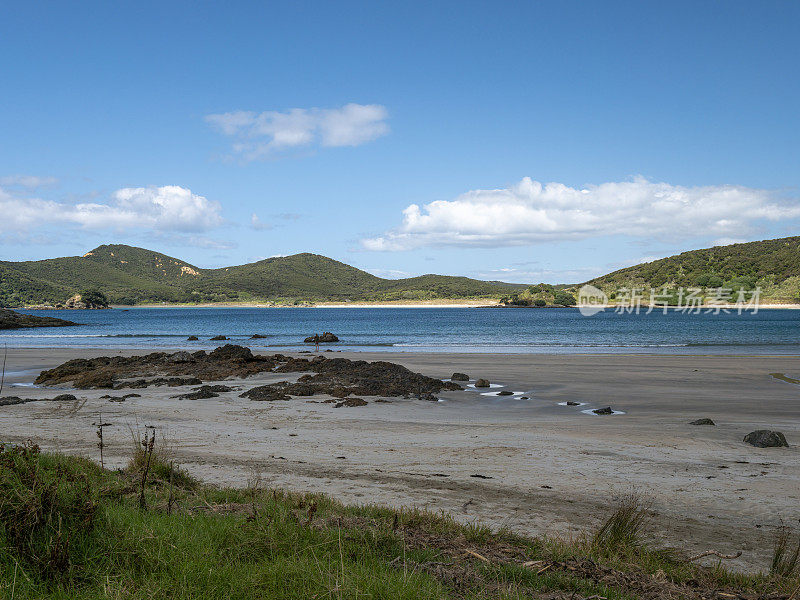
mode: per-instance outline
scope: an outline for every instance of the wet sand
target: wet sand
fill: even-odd
[[[531,398],[485,396],[475,391],[442,393],[440,402],[397,399],[356,408],[335,408],[320,396],[273,403],[249,401],[232,392],[210,400],[174,400],[181,387],[110,392],[143,394],[119,404],[100,399],[108,390],[74,390],[78,403],[37,402],[0,408],[0,440],[18,442],[31,438],[44,448],[99,458],[93,424],[101,417],[113,425],[106,430],[106,461],[111,467],[124,466],[136,432],[151,424],[159,429],[177,462],[205,481],[242,487],[258,473],[265,485],[329,494],[345,502],[415,506],[530,534],[576,535],[598,523],[620,495],[634,491],[650,499],[654,514],[650,535],[656,543],[695,552],[714,549],[725,553],[744,552],[731,566],[756,570],[767,567],[775,528],[782,523],[797,526],[800,510],[800,386],[770,376],[776,372],[800,379],[800,359],[792,357],[577,355],[508,355],[395,353],[339,353],[330,355],[397,362],[430,376],[445,378],[456,370],[488,379],[510,391],[524,392]],[[71,358],[111,354],[108,350],[10,349],[4,395],[45,398],[71,390],[10,386],[33,381],[38,372]],[[754,429],[776,429],[785,433],[791,448],[759,449],[742,443],[743,436]],[[297,378],[297,374],[267,374],[228,383],[245,389],[262,383]],[[580,411],[607,406],[626,414],[597,417]],[[690,426],[689,420],[710,416],[717,426]],[[563,406],[568,401],[586,403],[581,406]]]

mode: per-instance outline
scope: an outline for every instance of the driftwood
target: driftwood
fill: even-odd
[[[468,554],[476,558],[477,558],[486,563],[491,563],[491,561],[487,558],[479,554],[478,553],[468,549],[463,550]]]
[[[688,558],[685,562],[692,562],[701,558],[709,556],[715,556],[721,559],[727,559],[725,560],[736,559],[742,555],[742,551],[738,551],[737,553],[728,555],[719,552],[715,550],[710,550]]]

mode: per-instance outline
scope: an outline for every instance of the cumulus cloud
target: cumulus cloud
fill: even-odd
[[[188,189],[178,186],[123,188],[114,192],[106,203],[68,203],[18,196],[0,188],[0,212],[4,217],[0,222],[0,230],[17,231],[31,229],[49,225],[72,226],[93,230],[113,229],[118,230],[141,230],[195,233],[209,230],[222,224],[221,207],[219,203],[193,193]]]
[[[233,138],[233,152],[246,160],[264,158],[286,150],[319,146],[326,147],[357,146],[371,141],[388,133],[389,129],[387,122],[388,112],[383,105],[363,105],[351,103],[341,107],[329,109],[311,108],[294,108],[284,112],[274,111],[257,112],[241,111],[207,115],[205,119],[212,127],[224,135]]]
[[[54,177],[44,177],[28,175],[18,175],[20,174],[0,177],[0,185],[9,187],[16,186],[28,188],[36,188],[54,185],[58,180]]]
[[[423,206],[412,204],[403,210],[402,225],[379,236],[361,240],[366,250],[383,251],[405,250],[425,246],[464,246],[493,247],[527,245],[545,241],[573,240],[599,236],[620,234],[638,237],[673,239],[712,236],[723,238],[738,238],[749,235],[760,222],[800,218],[800,202],[782,200],[772,191],[732,185],[686,187],[652,182],[640,177],[626,182],[612,182],[575,188],[559,183],[542,184],[527,177],[514,186],[503,189],[471,191],[452,200],[435,201]]]

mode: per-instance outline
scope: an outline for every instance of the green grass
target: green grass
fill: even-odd
[[[790,591],[798,582],[796,575],[734,575],[721,568],[707,569],[679,560],[674,554],[650,549],[643,543],[597,544],[590,535],[571,540],[520,537],[507,531],[493,532],[479,524],[461,525],[446,515],[373,506],[344,506],[327,496],[294,494],[255,486],[237,490],[191,484],[171,488],[177,503],[167,510],[170,489],[163,470],[149,476],[146,488],[148,510],[138,508],[140,459],[132,460],[132,471],[108,472],[83,459],[42,454],[30,448],[0,454],[0,598],[27,599],[250,598],[367,598],[374,599],[463,598],[587,598],[593,596],[610,599],[659,598],[651,590],[664,588],[664,598],[712,590],[758,594]],[[47,563],[40,560],[55,548],[65,560]],[[32,534],[37,544],[35,553],[25,551],[26,534]],[[36,482],[57,482],[54,496]],[[21,515],[36,513],[40,518],[17,523]]]

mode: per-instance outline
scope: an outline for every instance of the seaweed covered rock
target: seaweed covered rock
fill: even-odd
[[[364,400],[360,398],[354,398],[349,398],[339,403],[335,404],[334,408],[349,407],[357,407],[366,406],[368,403]]]
[[[756,430],[746,435],[743,441],[753,446],[761,448],[774,447],[788,447],[788,443],[784,435],[780,432],[768,430]]]
[[[715,426],[715,422],[709,418],[703,418],[697,419],[689,422],[690,425],[699,426]]]
[[[338,342],[339,338],[334,334],[330,332],[324,332],[321,336],[316,334],[308,337],[304,339],[304,343],[331,343]]]
[[[469,381],[469,377],[466,373],[454,372],[451,377],[451,381]]]
[[[51,385],[72,383],[76,388],[140,388],[155,385],[198,385],[205,381],[221,380],[230,377],[244,377],[271,370],[276,364],[272,357],[254,356],[248,348],[232,345],[225,345],[208,354],[203,350],[193,353],[181,352],[172,354],[161,352],[129,357],[120,356],[70,360],[57,367],[42,372],[36,380],[37,384]]]
[[[0,308],[0,330],[5,329],[16,329],[40,327],[53,327],[76,326],[80,324],[74,322],[52,317],[36,316]]]
[[[462,390],[458,383],[446,382],[414,372],[401,365],[384,361],[371,362],[339,358],[327,359],[320,357],[310,359],[291,358],[285,357],[285,361],[276,368],[276,372],[298,372],[309,371],[315,374],[302,375],[296,383],[282,382],[256,387],[240,395],[253,399],[272,399],[276,397],[280,399],[284,396],[311,396],[317,394],[323,394],[338,398],[344,398],[350,395],[363,396],[398,397],[411,396],[436,398],[432,396],[444,390]]]

